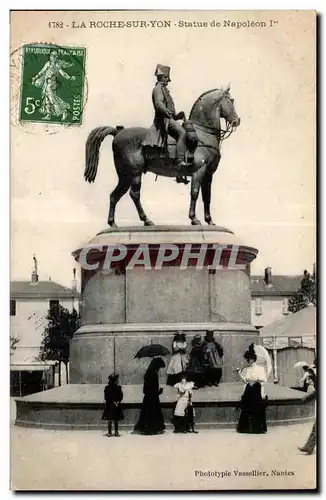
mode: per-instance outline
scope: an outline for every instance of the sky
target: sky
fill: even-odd
[[[252,266],[252,274],[262,274],[265,267],[271,266],[274,274],[300,274],[315,262],[315,179],[316,171],[315,130],[315,59],[314,16],[312,12],[185,12],[93,13],[57,13],[56,17],[67,25],[120,19],[172,20],[172,28],[124,29],[90,28],[49,29],[48,22],[53,20],[53,15],[37,12],[16,12],[12,18],[11,47],[12,52],[27,43],[48,42],[66,46],[82,46],[87,48],[86,77],[87,95],[82,126],[65,128],[60,125],[49,127],[49,134],[43,124],[21,125],[16,118],[19,95],[19,69],[13,68],[11,144],[11,279],[29,279],[33,264],[33,252],[38,258],[40,279],[50,279],[67,285],[71,283],[74,261],[70,254],[106,226],[109,197],[117,182],[111,149],[112,137],[102,143],[98,174],[94,185],[86,184],[83,179],[85,144],[89,132],[99,125],[150,126],[153,116],[151,93],[155,81],[154,72],[157,63],[171,65],[171,90],[177,109],[189,112],[194,101],[204,91],[231,83],[231,92],[242,126],[222,145],[222,158],[212,183],[212,215],[216,224],[230,228],[246,245],[255,247],[260,251]],[[188,224],[189,186],[177,184],[171,179],[147,174],[143,177],[142,198],[146,214],[157,224]],[[222,25],[225,19],[240,21],[278,21],[270,28],[180,28],[174,25],[181,21],[219,21]],[[140,224],[131,198],[127,194],[117,206],[116,221],[119,226]],[[203,208],[199,197],[196,214],[203,220]],[[20,63],[18,50],[11,58]]]

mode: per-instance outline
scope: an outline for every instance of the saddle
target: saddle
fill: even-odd
[[[160,148],[156,146],[144,145],[142,147],[143,154],[147,165],[144,170],[144,174],[148,169],[148,164],[159,163],[161,164],[163,168],[169,168],[170,166],[172,170],[176,163],[176,141],[169,136],[162,141],[165,146]],[[185,160],[187,164],[192,165],[195,151],[198,143],[198,138],[193,123],[188,120],[185,120],[182,125],[186,132],[185,144],[186,146]],[[183,172],[183,175],[192,175],[192,169],[190,168],[189,172]]]

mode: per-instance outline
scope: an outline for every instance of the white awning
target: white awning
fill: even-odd
[[[260,329],[259,332],[260,337],[316,337],[316,333],[317,329],[316,325],[317,321],[316,316],[316,306],[310,305],[299,311],[274,322]]]
[[[10,367],[10,371],[46,371],[56,364],[57,363],[53,361],[48,362],[50,363],[42,363],[22,364],[11,364]]]

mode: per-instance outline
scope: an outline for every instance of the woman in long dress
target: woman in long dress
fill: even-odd
[[[192,340],[192,347],[189,361],[186,372],[188,378],[195,383],[194,390],[205,386],[205,370],[207,365],[206,362],[207,357],[204,344],[202,341],[200,334],[196,334]]]
[[[187,365],[189,359],[187,353],[186,355],[187,345],[186,338],[185,334],[178,333],[173,337],[172,350],[172,354],[173,354],[167,369],[167,385],[173,386],[177,383],[180,382],[186,369]]]
[[[213,332],[208,330],[204,339],[203,343],[205,351],[206,357],[205,381],[207,386],[214,386],[218,387],[222,377],[223,356],[224,352],[222,346],[215,340]]]
[[[264,393],[264,389],[263,385],[268,381],[264,367],[256,365],[257,358],[253,346],[250,346],[248,350],[244,353],[244,357],[249,365],[241,371],[238,367],[237,371],[246,385],[242,396],[240,405],[241,411],[237,427],[237,432],[242,433],[260,434],[267,432],[266,417],[266,412],[267,398]]]
[[[150,365],[145,374],[143,389],[144,396],[141,408],[139,419],[133,430],[139,433],[148,435],[159,434],[164,431],[165,427],[159,396],[163,393],[163,389],[159,387],[159,380],[158,376],[159,370],[165,366],[164,361],[160,358],[153,358]]]

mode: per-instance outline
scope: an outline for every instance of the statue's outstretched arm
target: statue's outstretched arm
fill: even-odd
[[[59,70],[60,75],[66,79],[68,80],[73,79],[75,78],[73,77],[68,74],[61,68]]]

